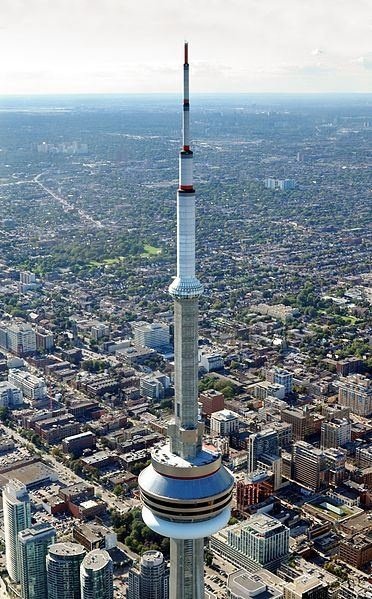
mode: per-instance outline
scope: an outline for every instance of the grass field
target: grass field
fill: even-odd
[[[101,261],[98,261],[94,260],[89,263],[89,266],[94,267],[100,267],[106,265],[120,264],[125,258],[122,256],[119,257],[115,258],[108,258]]]
[[[145,244],[144,247],[144,251],[143,256],[153,256],[160,255],[162,251],[161,248],[158,248],[149,244]]]

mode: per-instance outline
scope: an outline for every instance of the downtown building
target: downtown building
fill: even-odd
[[[103,549],[95,549],[84,557],[80,567],[81,599],[113,599],[114,595],[113,586],[113,562],[108,552]]]
[[[320,580],[317,577],[306,574],[299,576],[293,581],[287,583],[284,589],[284,599],[328,599],[328,586],[325,582]]]
[[[282,561],[286,559],[289,554],[289,529],[279,521],[265,514],[257,514],[250,517],[248,521],[234,525],[212,535],[210,543],[211,550],[231,563],[250,572],[255,572],[261,568],[265,568],[269,570],[274,570],[279,567]]]
[[[263,471],[272,475],[272,482],[274,491],[281,487],[282,479],[282,468],[281,451],[280,451],[278,434],[275,430],[269,429],[264,430],[250,435],[247,442],[248,457],[247,458],[247,469],[248,475],[255,473],[257,470],[261,472]]]
[[[169,599],[169,568],[164,560],[163,554],[158,551],[147,551],[142,556],[139,564],[130,569],[128,575],[128,584],[127,599]]]
[[[170,336],[169,325],[158,322],[148,323],[140,322],[142,323],[133,323],[132,327],[134,338],[134,344],[142,347],[146,347],[159,350],[170,345]]]
[[[315,493],[330,486],[337,486],[345,480],[346,476],[346,452],[338,448],[330,448],[322,450],[314,447],[310,444],[304,441],[297,441],[292,448],[292,473],[293,479],[301,485]]]
[[[44,523],[37,524],[20,532],[19,535],[20,561],[20,570],[21,592],[22,599],[48,599],[46,560],[49,546],[55,543],[56,539],[56,531],[51,525]]]
[[[340,405],[349,407],[352,413],[361,416],[368,416],[372,414],[372,387],[371,380],[365,376],[360,374],[353,374],[346,377],[341,377],[337,384],[338,386],[338,402]]]
[[[79,599],[81,598],[80,581],[80,567],[86,552],[83,546],[77,543],[64,542],[54,544],[49,546],[46,561],[47,584],[48,592],[48,599]]]
[[[260,458],[265,455],[272,456],[276,458],[280,456],[278,433],[274,430],[270,429],[264,429],[266,430],[251,434],[248,439],[247,444],[248,455],[247,462],[247,472],[252,473],[257,469]]]
[[[2,323],[0,327],[1,328],[0,335],[0,347],[9,351],[17,356],[21,357],[32,354],[36,352],[36,335],[35,331],[29,323]]]
[[[0,381],[0,407],[11,408],[15,408],[21,406],[23,403],[23,396],[22,391],[18,387],[11,383],[4,381]]]
[[[20,567],[19,540],[18,536],[21,531],[28,528],[31,524],[30,499],[25,485],[16,480],[11,480],[5,487],[3,491],[4,536],[5,540],[5,545],[6,565],[9,576],[13,582],[19,582],[20,578]]]
[[[10,369],[8,376],[8,382],[19,388],[22,391],[23,397],[32,402],[44,399],[47,395],[47,388],[44,379],[36,376],[27,371],[25,371],[18,369]]]
[[[267,381],[284,386],[285,392],[285,396],[291,393],[293,389],[293,373],[285,369],[279,368],[275,366],[266,372],[266,377]]]
[[[314,492],[318,491],[325,488],[326,471],[327,465],[323,451],[304,441],[298,441],[292,446],[293,479]]]
[[[245,569],[240,569],[228,575],[227,584],[227,599],[283,599],[283,589],[284,584],[282,580],[274,574],[264,569],[254,573],[248,573]]]
[[[233,434],[239,430],[239,415],[231,410],[224,409],[217,412],[212,413],[210,421],[210,432],[212,436],[227,437]]]
[[[325,421],[321,423],[321,440],[320,445],[322,449],[343,447],[344,446],[351,441],[351,424],[348,418],[344,418],[342,419],[337,419],[330,421]]]

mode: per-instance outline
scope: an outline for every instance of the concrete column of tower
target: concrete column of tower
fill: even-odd
[[[203,599],[204,595],[204,539],[199,539],[193,540],[189,539],[185,540],[180,540],[170,539],[170,567],[171,573],[170,577],[169,590],[170,598],[185,599]]]
[[[177,436],[171,439],[171,451],[185,458],[194,457],[201,447],[201,434],[198,434],[198,408],[197,404],[198,388],[198,298],[177,300],[174,303],[174,335],[175,369],[174,377],[175,387],[175,420]],[[196,435],[189,440],[182,441],[180,434],[181,430],[196,431]]]

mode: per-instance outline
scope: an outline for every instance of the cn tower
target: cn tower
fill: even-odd
[[[193,184],[193,154],[190,148],[189,117],[189,77],[188,46],[185,42],[183,73],[184,88],[183,107],[183,144],[179,156],[179,187],[177,193],[177,275],[168,290],[174,301],[174,321],[175,409],[174,418],[168,428],[168,443],[152,452],[151,463],[139,476],[139,484],[143,506],[142,513],[144,522],[154,531],[170,539],[170,599],[204,599],[204,539],[224,527],[229,520],[231,499],[234,482],[233,476],[221,463],[221,455],[203,448],[203,424],[198,421],[198,299],[204,289],[195,274],[195,192]]]

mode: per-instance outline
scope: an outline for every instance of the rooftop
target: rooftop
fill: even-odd
[[[76,556],[80,555],[85,554],[85,550],[83,546],[77,543],[67,542],[59,542],[61,543],[56,543],[50,546],[48,550],[50,555],[51,554],[58,556]]]
[[[110,556],[106,550],[96,549],[86,555],[82,563],[82,564],[86,570],[91,570],[96,571],[100,570],[109,564],[111,560]]]
[[[228,576],[228,587],[231,592],[243,599],[253,598],[258,599],[271,599],[283,597],[282,591],[267,585],[260,577],[250,574],[243,569],[241,569]]]

